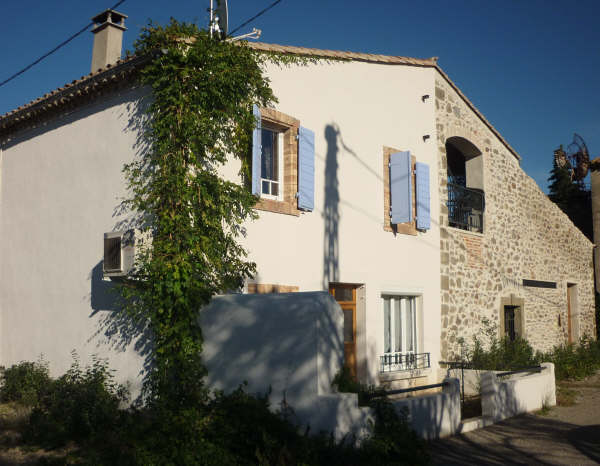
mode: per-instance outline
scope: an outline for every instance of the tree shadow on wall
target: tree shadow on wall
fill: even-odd
[[[94,334],[90,339],[96,341],[98,346],[104,345],[115,352],[123,352],[132,350],[143,359],[143,363],[138,375],[144,382],[152,367],[152,358],[153,346],[152,335],[145,318],[141,315],[134,316],[126,312],[123,299],[120,294],[116,280],[105,279],[103,275],[103,261],[101,260],[94,267],[89,276],[91,287],[90,299],[92,311],[89,318],[97,318],[97,328]],[[150,96],[139,93],[137,99],[129,103],[124,111],[124,115],[128,118],[126,131],[135,134],[135,141],[132,147],[134,154],[134,162],[139,163],[139,168],[149,174],[150,168],[144,161],[151,146],[146,134],[148,122],[148,115],[147,110],[151,100]],[[112,231],[122,231],[132,229],[145,229],[149,223],[147,218],[138,212],[132,212],[125,199],[120,199],[113,211],[114,226]],[[142,402],[142,394],[136,400],[137,404]]]
[[[231,294],[217,297],[199,313],[204,336],[203,360],[208,370],[207,381],[209,387],[231,392],[245,382],[251,394],[269,394],[272,405],[277,408],[287,406],[294,414],[292,420],[311,425],[311,432],[316,432],[332,423],[344,423],[350,413],[344,413],[343,396],[339,397],[338,403],[325,403],[333,393],[331,385],[334,376],[343,364],[343,315],[340,307],[327,292],[309,292],[262,294]]]
[[[90,272],[91,292],[90,298],[92,311],[89,317],[98,319],[98,325],[96,331],[88,341],[94,341],[99,345],[104,345],[116,352],[124,352],[131,348],[144,359],[139,374],[144,379],[152,366],[152,351],[153,347],[151,333],[145,320],[141,318],[134,318],[124,310],[123,302],[115,282],[103,278],[103,261],[100,261]],[[139,396],[137,402],[142,401]]]

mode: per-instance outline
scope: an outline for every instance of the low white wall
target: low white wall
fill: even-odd
[[[399,411],[407,409],[409,421],[413,428],[420,437],[427,439],[434,439],[453,435],[458,431],[461,421],[460,389],[458,379],[452,378],[448,378],[444,380],[445,385],[440,393],[401,399],[393,402],[395,408]]]
[[[271,406],[277,411],[284,403],[292,409],[295,421],[302,426],[308,425],[313,433],[321,431],[333,432],[337,439],[351,432],[359,438],[364,437],[371,415],[370,410],[358,407],[357,395],[333,393],[331,382],[343,364],[343,314],[337,302],[326,292],[303,292],[264,295],[251,294],[219,296],[200,312],[204,341],[203,357],[208,370],[207,383],[212,388],[230,392],[246,381],[250,393],[270,393]]]
[[[491,419],[495,422],[523,413],[538,410],[545,406],[556,406],[554,365],[551,363],[543,363],[544,370],[534,375],[518,374],[507,380],[500,380],[494,372],[485,372],[481,374],[482,415]]]
[[[485,372],[491,372],[495,374],[503,372],[504,371],[488,371],[472,369],[452,369],[440,368],[438,371],[438,377],[442,379],[447,377],[456,378],[459,380],[461,391],[463,390],[463,374],[464,376],[464,392],[465,396],[477,396],[481,394],[481,375]]]
[[[270,393],[271,408],[278,411],[284,402],[292,411],[291,420],[302,426],[310,426],[310,433],[332,432],[337,440],[350,433],[360,440],[367,436],[374,418],[371,408],[359,407],[357,394],[333,392],[331,380],[343,365],[343,314],[337,302],[326,292],[299,292],[301,293],[227,295],[214,298],[212,302],[200,312],[204,341],[203,357],[208,370],[207,383],[212,388],[230,392],[246,381],[250,393]],[[419,436],[428,439],[455,434],[460,424],[460,391],[457,379],[446,379],[447,384],[440,393],[393,401],[397,410],[408,409],[410,423]]]

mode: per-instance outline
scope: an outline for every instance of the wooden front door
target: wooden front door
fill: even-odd
[[[356,368],[356,286],[345,284],[330,284],[329,291],[334,297],[342,309],[344,314],[344,364],[349,370],[354,379],[357,373]]]

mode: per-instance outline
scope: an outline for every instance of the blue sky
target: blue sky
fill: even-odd
[[[600,90],[598,85],[600,73],[600,0],[505,0],[501,1],[441,0],[414,2],[395,0],[366,1],[350,0],[284,0],[241,32],[250,32],[252,25],[263,30],[262,42],[417,57],[438,56],[442,68],[523,158],[522,167],[545,190],[554,150],[559,144],[569,145],[575,131],[584,138],[593,156],[600,156]],[[16,2],[4,2],[0,25],[1,58],[0,82],[86,25],[91,17],[114,4],[116,0],[20,0]],[[86,32],[65,47],[20,77],[0,88],[0,115],[89,72],[93,34]],[[128,15],[124,48],[129,48],[148,19],[161,23],[167,22],[169,17],[206,24],[209,0],[127,0],[117,9]],[[271,4],[273,0],[229,0],[230,24],[233,28]]]

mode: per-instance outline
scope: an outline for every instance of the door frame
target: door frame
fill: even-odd
[[[346,359],[346,341],[343,342],[344,346],[344,366],[349,368],[352,376],[358,380],[357,336],[357,290],[362,286],[361,284],[334,282],[330,282],[328,286],[328,291],[334,298],[343,310],[352,310],[352,316],[353,337],[352,346],[353,362],[351,366]],[[349,302],[348,300],[341,301],[336,298],[335,291],[337,289],[352,289],[352,298]]]

